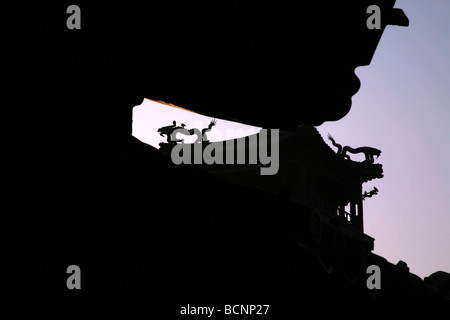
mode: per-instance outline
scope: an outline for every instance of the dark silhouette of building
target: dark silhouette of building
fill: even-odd
[[[13,98],[4,111],[5,162],[4,197],[2,253],[4,257],[2,295],[17,298],[140,298],[176,299],[219,298],[395,298],[399,297],[440,298],[444,295],[433,284],[437,276],[426,282],[371,252],[374,240],[363,234],[361,183],[379,177],[372,170],[377,164],[348,162],[327,148],[312,126],[343,118],[351,109],[351,96],[360,89],[354,68],[369,64],[387,24],[407,25],[407,17],[389,0],[361,1],[305,1],[295,6],[232,4],[202,6],[191,3],[148,2],[140,5],[107,5],[81,4],[81,30],[67,30],[66,25],[68,3],[20,5],[12,23],[14,55],[7,61],[15,67],[9,78]],[[318,170],[310,172],[306,162],[295,169],[306,174],[305,190],[290,172],[267,179],[285,179],[278,190],[262,190],[251,185],[238,183],[241,176],[227,172],[226,177],[189,165],[175,166],[167,156],[131,136],[132,108],[142,102],[143,97],[164,101],[219,118],[230,119],[267,128],[278,128],[300,136],[304,146],[298,150],[286,148],[285,152],[307,156],[306,150],[317,150],[317,155],[306,158]],[[377,291],[369,291],[365,284],[367,265],[377,264],[383,272],[383,288]],[[366,26],[367,6],[377,4],[382,9],[382,29],[370,31]],[[68,290],[66,268],[75,263],[82,271],[82,290]],[[342,208],[348,201],[351,209],[348,213]],[[308,183],[317,185],[310,190]]]

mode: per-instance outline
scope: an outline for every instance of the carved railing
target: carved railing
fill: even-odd
[[[333,203],[321,197],[317,194],[312,194],[311,201],[311,205],[318,209],[321,212],[329,216],[337,219],[343,224],[348,225],[362,232],[363,232],[363,212],[362,201],[361,197],[355,197],[355,201],[350,201],[349,206],[351,211],[346,211],[345,208],[347,206],[340,206]]]

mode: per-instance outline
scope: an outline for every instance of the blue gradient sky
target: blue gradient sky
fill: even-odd
[[[356,72],[362,83],[360,91],[353,97],[352,109],[346,117],[336,122],[328,122],[317,128],[324,138],[329,132],[339,144],[355,147],[367,145],[382,149],[382,156],[376,161],[383,164],[385,178],[365,184],[364,190],[370,190],[374,185],[380,190],[378,195],[364,201],[364,232],[375,238],[375,252],[393,263],[403,260],[408,264],[410,271],[423,278],[438,270],[450,271],[450,52],[450,0],[397,0],[396,7],[403,9],[411,21],[408,28],[389,26],[383,36],[370,66],[357,68]],[[211,118],[158,104],[144,99],[144,103],[134,108],[133,135],[145,142],[156,146],[165,139],[156,133],[157,128],[170,124],[175,119],[181,120],[189,127],[206,128]],[[213,141],[242,136],[256,132],[257,128],[223,120],[219,121],[208,137]]]

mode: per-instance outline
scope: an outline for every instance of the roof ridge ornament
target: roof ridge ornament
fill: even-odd
[[[338,149],[336,153],[344,158],[344,159],[351,160],[349,155],[347,153],[357,154],[360,153],[364,153],[366,159],[362,162],[373,164],[374,162],[374,157],[375,155],[377,159],[381,154],[381,150],[372,147],[366,146],[359,147],[357,148],[353,148],[349,146],[346,146],[342,147],[342,145],[337,143],[336,142],[333,137],[329,134],[328,135],[328,139],[332,142],[333,146],[337,147]]]
[[[368,192],[366,190],[362,196],[362,200],[365,200],[365,198],[369,198],[373,196],[373,195],[377,195],[379,190],[374,186],[374,188]]]

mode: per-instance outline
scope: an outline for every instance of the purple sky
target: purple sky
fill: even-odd
[[[408,264],[411,272],[423,278],[438,270],[450,271],[450,52],[450,0],[398,0],[396,6],[404,10],[411,22],[408,28],[389,26],[385,31],[371,64],[357,69],[356,72],[362,83],[360,91],[353,97],[352,109],[346,117],[336,122],[328,122],[317,128],[324,139],[329,132],[339,144],[355,147],[372,146],[382,150],[381,157],[376,161],[383,164],[385,178],[372,181],[363,186],[368,191],[375,185],[379,190],[379,194],[364,201],[364,232],[375,238],[375,252],[393,263],[403,260]],[[182,119],[187,127],[203,128],[209,124],[210,118],[144,100],[144,103],[134,108],[133,135],[145,142],[156,146],[165,139],[156,133],[157,128],[170,124],[175,119]],[[217,127],[207,136],[213,141],[256,133],[258,128],[218,119]]]

